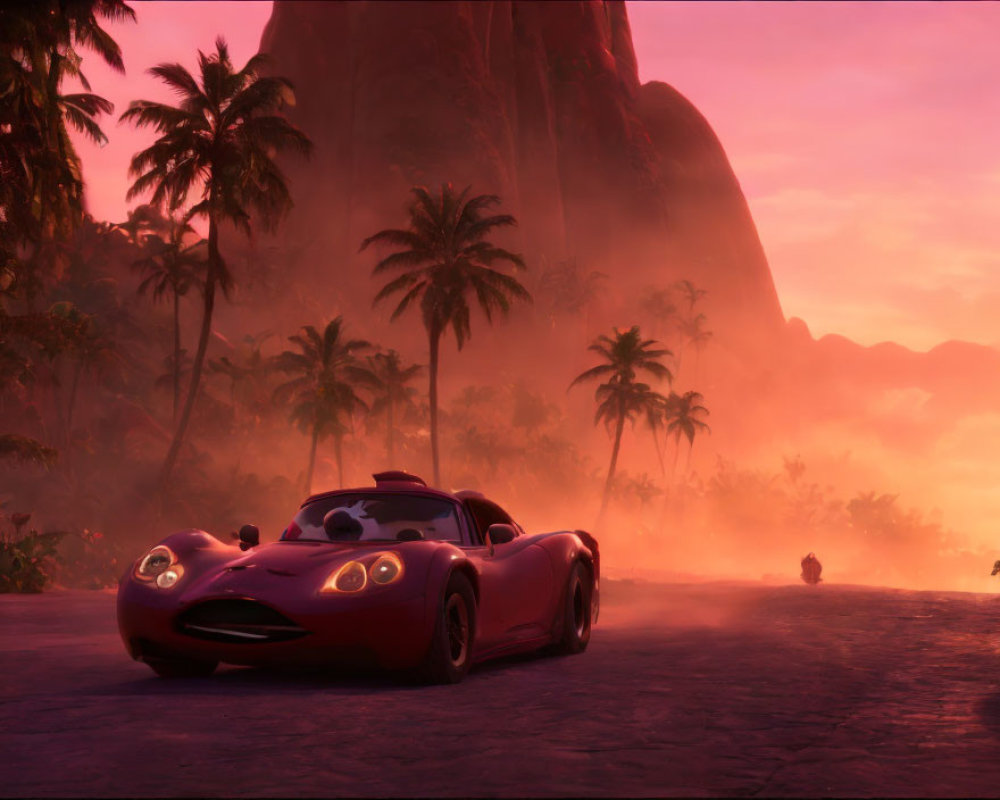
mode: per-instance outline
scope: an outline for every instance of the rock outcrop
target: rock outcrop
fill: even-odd
[[[277,1],[260,46],[273,57],[273,71],[294,81],[298,103],[289,116],[317,143],[309,164],[287,164],[297,206],[276,242],[292,278],[342,307],[368,302],[373,293],[369,256],[357,257],[359,241],[379,228],[402,224],[410,186],[451,181],[479,193],[496,192],[521,224],[509,244],[523,251],[533,269],[569,258],[612,277],[605,323],[631,324],[623,313],[646,287],[685,278],[708,290],[706,306],[718,342],[738,349],[782,334],[783,319],[766,260],[741,190],[720,144],[703,116],[677,91],[660,82],[640,86],[624,2],[301,2]]]

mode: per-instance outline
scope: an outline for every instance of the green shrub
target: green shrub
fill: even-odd
[[[31,528],[26,534],[22,530],[30,519],[30,514],[11,514],[8,523],[0,527],[0,593],[9,592],[33,593],[42,591],[51,578],[56,566],[56,556],[58,544],[66,534],[62,532],[39,533]]]

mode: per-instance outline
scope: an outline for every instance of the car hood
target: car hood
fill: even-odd
[[[379,552],[391,550],[400,554],[408,568],[415,568],[419,571],[438,543],[424,542],[372,542],[368,543],[306,542],[293,541],[264,544],[221,562],[198,574],[185,588],[179,598],[181,605],[197,602],[207,597],[222,597],[234,594],[276,599],[289,597],[289,593],[304,592],[310,596],[338,565],[353,559],[361,559]]]
[[[291,575],[302,575],[321,568],[326,569],[333,563],[358,558],[387,549],[396,549],[393,542],[374,542],[361,545],[354,543],[293,541],[289,542],[277,542],[256,547],[221,566],[223,570],[236,571],[255,568],[263,569],[273,573],[283,573]]]

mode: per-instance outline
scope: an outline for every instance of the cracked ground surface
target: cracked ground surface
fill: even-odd
[[[0,595],[0,796],[844,796],[997,797],[1000,793],[1000,596],[839,586],[667,585],[606,582],[601,619],[586,654],[573,657],[518,657],[478,668],[458,687],[420,687],[385,676],[280,675],[226,667],[210,678],[165,682],[126,656],[117,635],[111,592],[55,592],[32,596]]]

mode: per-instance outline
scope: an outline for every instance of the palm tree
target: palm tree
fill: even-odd
[[[216,52],[209,55],[199,52],[200,83],[180,64],[163,63],[149,70],[181,97],[177,106],[145,100],[133,101],[121,118],[141,127],[151,126],[161,134],[151,146],[133,156],[129,174],[136,179],[127,194],[129,200],[152,189],[151,203],[159,207],[166,203],[172,211],[184,205],[190,191],[200,191],[200,200],[188,211],[187,218],[200,215],[209,219],[208,259],[204,285],[202,322],[185,405],[161,472],[160,486],[165,487],[176,462],[198,393],[211,327],[217,286],[225,291],[233,283],[219,249],[219,225],[228,219],[249,236],[252,211],[265,227],[273,227],[292,205],[286,179],[273,158],[278,152],[289,149],[308,156],[312,142],[277,112],[294,99],[290,82],[284,78],[260,75],[267,58],[261,52],[252,57],[240,71],[234,70],[224,38],[216,39]]]
[[[517,221],[509,214],[483,215],[488,209],[501,203],[497,195],[480,195],[469,198],[470,186],[457,194],[449,182],[435,195],[423,187],[413,187],[414,200],[409,207],[409,227],[405,229],[385,229],[363,240],[361,251],[375,243],[402,248],[379,260],[372,272],[377,275],[393,271],[403,272],[382,287],[375,297],[377,303],[398,292],[405,293],[390,317],[395,320],[418,299],[429,345],[429,394],[432,459],[435,485],[440,485],[437,382],[440,339],[451,326],[459,351],[470,334],[470,309],[468,297],[472,293],[490,323],[494,312],[507,315],[513,300],[531,301],[530,294],[516,278],[492,267],[499,262],[507,262],[514,269],[526,268],[521,256],[487,241],[486,236],[496,229],[515,226]]]
[[[696,362],[696,374],[701,351],[707,344],[713,335],[711,331],[705,329],[706,317],[703,312],[680,320],[678,328],[681,337],[677,360],[677,366],[679,371],[684,348],[687,344],[695,346]]]
[[[639,326],[632,326],[628,331],[616,330],[614,339],[602,334],[588,349],[601,355],[606,362],[585,371],[574,379],[569,388],[581,382],[608,377],[607,381],[599,385],[595,393],[598,406],[595,416],[595,424],[603,421],[610,432],[614,426],[614,442],[600,510],[600,517],[605,512],[613,483],[625,422],[635,420],[640,414],[647,415],[654,413],[657,406],[665,401],[664,396],[652,390],[648,384],[636,382],[637,372],[641,370],[659,380],[666,379],[669,385],[673,376],[660,359],[671,354],[669,349],[651,349],[657,344],[656,340],[641,338]]]
[[[82,166],[67,131],[68,124],[99,144],[108,140],[94,118],[113,109],[111,102],[91,92],[91,86],[79,68],[82,59],[74,46],[82,46],[98,54],[113,70],[125,73],[119,46],[99,24],[98,17],[118,22],[136,19],[133,10],[121,0],[75,0],[71,2],[42,1],[0,4],[0,81],[4,99],[0,106],[0,203],[4,210],[4,238],[34,245],[32,255],[17,264],[19,283],[30,310],[43,285],[41,274],[42,262],[50,258],[53,266],[61,251],[56,242],[65,242],[84,218]],[[65,95],[59,90],[65,76],[78,78],[85,91]]]
[[[151,289],[153,302],[157,302],[170,292],[173,312],[173,418],[176,423],[180,402],[180,386],[181,344],[179,308],[180,300],[199,279],[205,265],[204,252],[207,242],[204,238],[188,244],[184,244],[184,239],[195,233],[189,223],[171,218],[166,221],[166,239],[153,232],[142,237],[144,256],[133,262],[132,268],[142,272],[143,278],[137,290],[140,295]]]
[[[708,415],[710,411],[701,404],[704,398],[701,394],[695,391],[687,391],[682,395],[671,392],[667,400],[666,412],[668,420],[666,431],[668,436],[673,435],[674,439],[675,449],[672,474],[676,467],[676,463],[679,451],[679,443],[682,435],[688,440],[689,444],[686,470],[689,469],[693,442],[697,433],[703,431],[711,433],[709,426],[698,417]]]
[[[394,350],[389,350],[385,353],[376,353],[368,358],[369,369],[373,378],[371,386],[374,396],[371,408],[372,415],[386,413],[387,438],[386,442],[387,464],[391,469],[395,464],[395,413],[400,408],[412,408],[417,390],[407,385],[423,370],[423,365],[413,364],[403,368],[399,353]]]
[[[693,314],[694,307],[699,300],[707,294],[707,290],[699,289],[688,278],[674,282],[673,286],[681,295],[682,299],[688,303],[688,315]]]
[[[327,325],[321,335],[314,326],[306,326],[288,339],[299,347],[299,352],[288,350],[275,357],[275,369],[297,376],[276,388],[274,396],[278,402],[291,401],[291,419],[311,438],[309,458],[305,479],[305,491],[310,493],[317,446],[321,439],[333,435],[339,480],[343,486],[343,465],[342,446],[343,438],[349,431],[349,420],[356,411],[367,410],[367,406],[355,392],[355,385],[372,383],[371,373],[359,364],[357,354],[371,346],[367,341],[344,339],[342,317],[338,316]]]
[[[234,414],[234,420],[238,421],[240,405],[250,412],[251,425],[256,426],[268,402],[262,390],[266,387],[267,380],[274,369],[273,359],[266,358],[261,350],[265,342],[274,335],[271,331],[262,331],[255,335],[244,335],[242,344],[233,352],[233,359],[226,355],[208,362],[210,372],[228,377],[230,384],[230,401]]]
[[[668,419],[669,398],[661,396],[660,400],[650,404],[645,410],[645,422],[651,433],[661,471],[661,477],[666,478],[666,472],[663,451],[660,445],[659,438],[660,429],[664,429]]]

